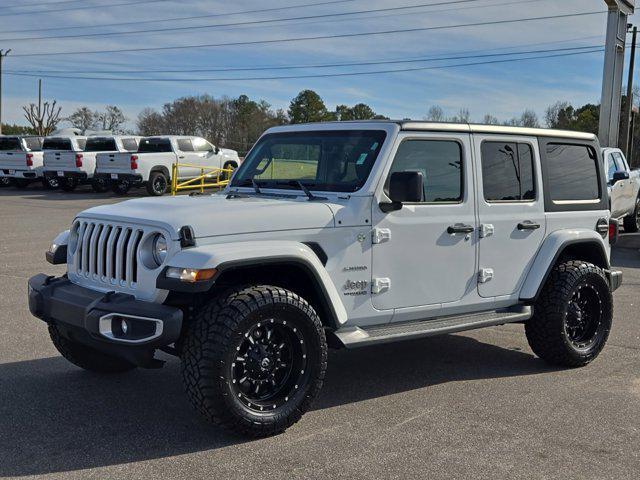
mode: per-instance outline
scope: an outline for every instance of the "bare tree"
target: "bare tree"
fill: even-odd
[[[26,119],[35,131],[38,136],[48,136],[54,131],[61,120],[60,116],[62,108],[58,106],[55,100],[51,103],[47,102],[37,104],[32,103],[27,106],[23,106],[24,115]]]
[[[493,115],[489,114],[485,114],[483,118],[483,124],[488,125],[499,125],[500,123],[499,119]]]
[[[156,135],[164,133],[164,120],[162,114],[151,108],[144,108],[138,116],[136,124],[139,134],[145,136]]]
[[[446,118],[443,110],[440,106],[436,105],[434,105],[429,108],[426,118],[426,120],[428,120],[436,122],[441,122],[446,121]]]
[[[75,111],[68,117],[64,119],[74,127],[80,130],[83,135],[87,130],[95,129],[96,124],[96,114],[92,110],[85,106],[79,108]]]
[[[451,122],[456,123],[469,123],[471,115],[470,116],[470,111],[466,108],[461,108],[456,116],[454,116],[451,120]]]
[[[94,112],[94,124],[101,126],[102,130],[108,130],[115,134],[122,133],[122,125],[126,123],[127,119],[122,111],[118,106],[109,105],[105,107],[105,112]]]
[[[526,109],[521,115],[519,124],[523,127],[534,128],[539,128],[540,126],[537,114],[532,109]]]

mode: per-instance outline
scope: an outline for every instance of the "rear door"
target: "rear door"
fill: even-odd
[[[509,296],[518,292],[545,236],[545,214],[538,142],[535,137],[524,137],[489,135],[474,135],[474,147],[476,158],[476,176],[478,180],[477,197],[479,228],[479,259],[478,292],[481,297]]]

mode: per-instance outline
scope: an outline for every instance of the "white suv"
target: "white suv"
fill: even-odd
[[[99,372],[117,372],[163,364],[153,356],[157,349],[180,356],[186,393],[205,419],[255,437],[278,433],[300,419],[320,390],[327,365],[327,347],[352,348],[512,323],[522,323],[533,352],[549,363],[567,367],[585,366],[603,350],[612,324],[612,293],[622,282],[621,272],[610,269],[610,236],[618,231],[610,224],[606,178],[597,137],[584,133],[477,125],[383,121],[284,126],[271,129],[261,137],[222,194],[135,200],[81,211],[68,230],[57,236],[46,258],[53,264],[67,263],[67,274],[59,278],[37,275],[29,280],[30,312],[49,323],[50,336],[61,354],[77,366]]]

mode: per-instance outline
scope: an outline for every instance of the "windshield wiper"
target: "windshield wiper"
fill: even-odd
[[[298,180],[293,180],[286,183],[286,184],[290,186],[296,186],[305,193],[306,196],[308,197],[309,201],[312,201],[327,200],[327,198],[314,195],[308,188],[305,184]]]

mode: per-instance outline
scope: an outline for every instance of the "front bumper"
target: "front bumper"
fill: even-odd
[[[611,291],[613,292],[619,288],[622,284],[623,280],[623,272],[619,270],[609,270],[606,272],[609,282]]]
[[[104,293],[78,286],[65,277],[48,277],[42,273],[29,279],[29,309],[34,316],[56,326],[62,335],[72,340],[113,356],[125,359],[141,367],[157,367],[159,362],[153,358],[155,349],[173,344],[180,336],[183,319],[182,311],[178,308],[136,300],[133,296],[120,293]],[[127,323],[126,331],[122,327],[123,319]]]

